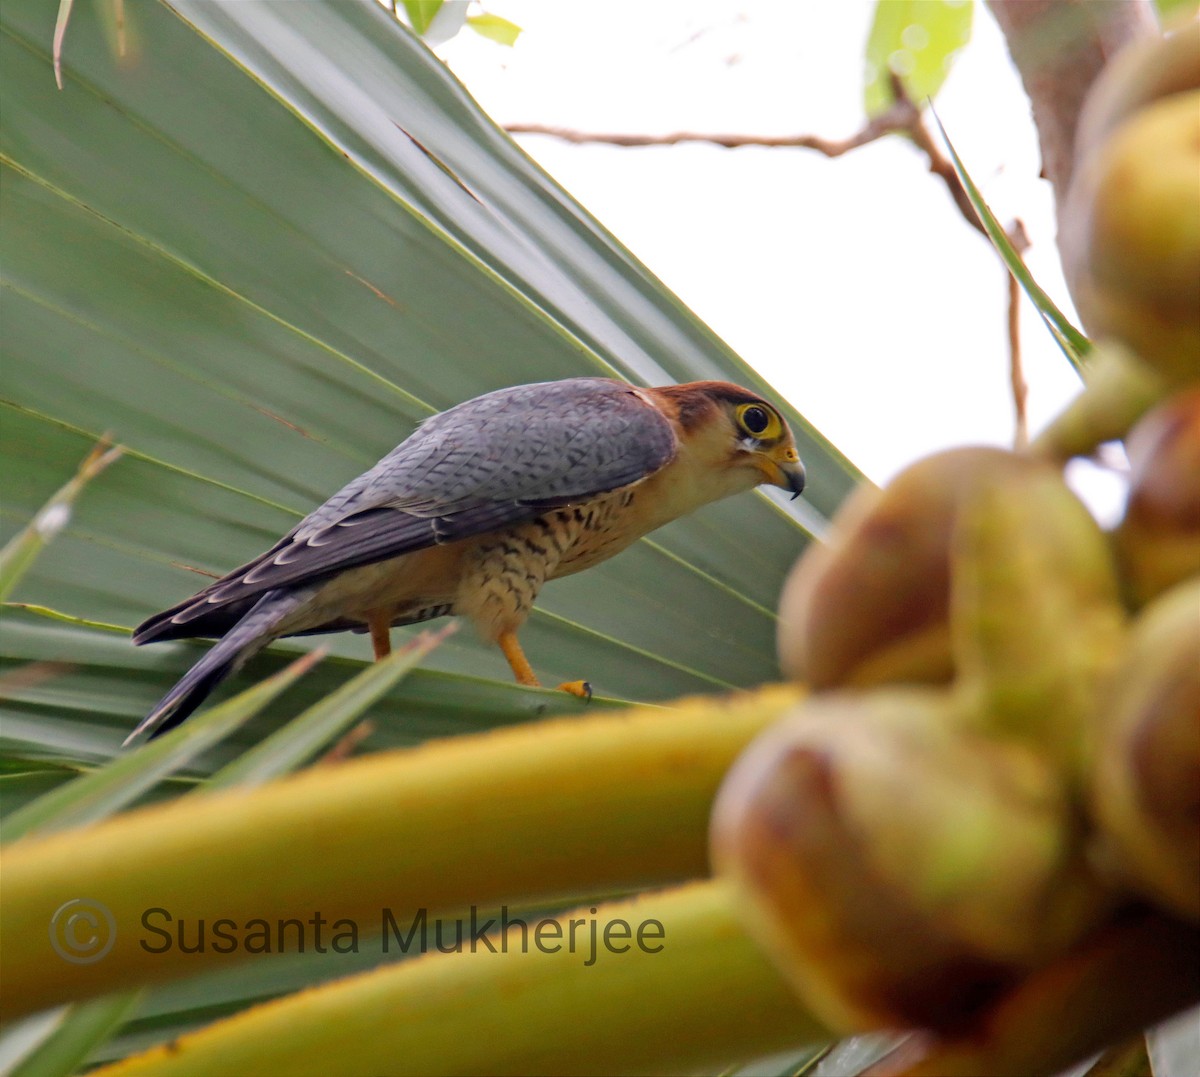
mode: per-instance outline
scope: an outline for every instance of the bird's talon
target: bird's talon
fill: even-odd
[[[593,695],[593,690],[589,681],[583,680],[566,682],[558,686],[558,689],[583,700],[590,703]]]

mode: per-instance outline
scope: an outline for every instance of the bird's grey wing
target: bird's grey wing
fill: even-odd
[[[133,637],[139,642],[179,634],[176,628],[224,603],[241,602],[266,590],[314,580],[345,570],[532,519],[550,507],[581,500],[640,481],[672,460],[677,447],[673,426],[657,408],[632,387],[608,379],[582,378],[513,387],[481,396],[433,417],[374,467],[344,487],[265,554],[204,589],[201,593],[141,625]]]
[[[498,504],[578,499],[639,480],[664,465],[676,452],[676,439],[670,422],[634,387],[605,378],[576,378],[504,388],[466,402],[432,417],[374,467],[350,483],[302,521],[295,533],[299,540],[353,513],[380,507],[396,508],[420,517],[444,517],[453,513],[488,512]]]

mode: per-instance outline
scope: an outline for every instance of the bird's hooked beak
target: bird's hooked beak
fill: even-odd
[[[792,500],[799,496],[805,487],[806,473],[797,451],[793,445],[780,444],[768,449],[761,449],[755,452],[755,462],[769,483],[792,493]]]

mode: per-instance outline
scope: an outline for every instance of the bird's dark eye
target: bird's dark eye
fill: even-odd
[[[766,428],[769,422],[768,416],[763,409],[756,407],[750,407],[742,415],[743,423],[749,432],[756,434],[762,433]]]
[[[757,438],[778,436],[780,423],[775,414],[763,406],[755,405],[742,405],[737,412],[737,417],[740,424],[747,433]]]

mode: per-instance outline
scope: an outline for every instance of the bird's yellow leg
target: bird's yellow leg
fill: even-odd
[[[514,674],[516,681],[522,685],[535,687],[539,686],[539,682],[518,641],[514,631],[505,631],[500,634],[497,641]]]
[[[527,686],[536,687],[541,686],[518,641],[515,632],[507,631],[498,636],[497,642],[510,666],[518,683]],[[589,682],[581,680],[559,684],[558,689],[588,701],[592,698],[592,690]]]
[[[378,611],[368,614],[367,620],[374,651],[374,657],[377,662],[391,654],[390,624],[390,618],[385,612]]]

